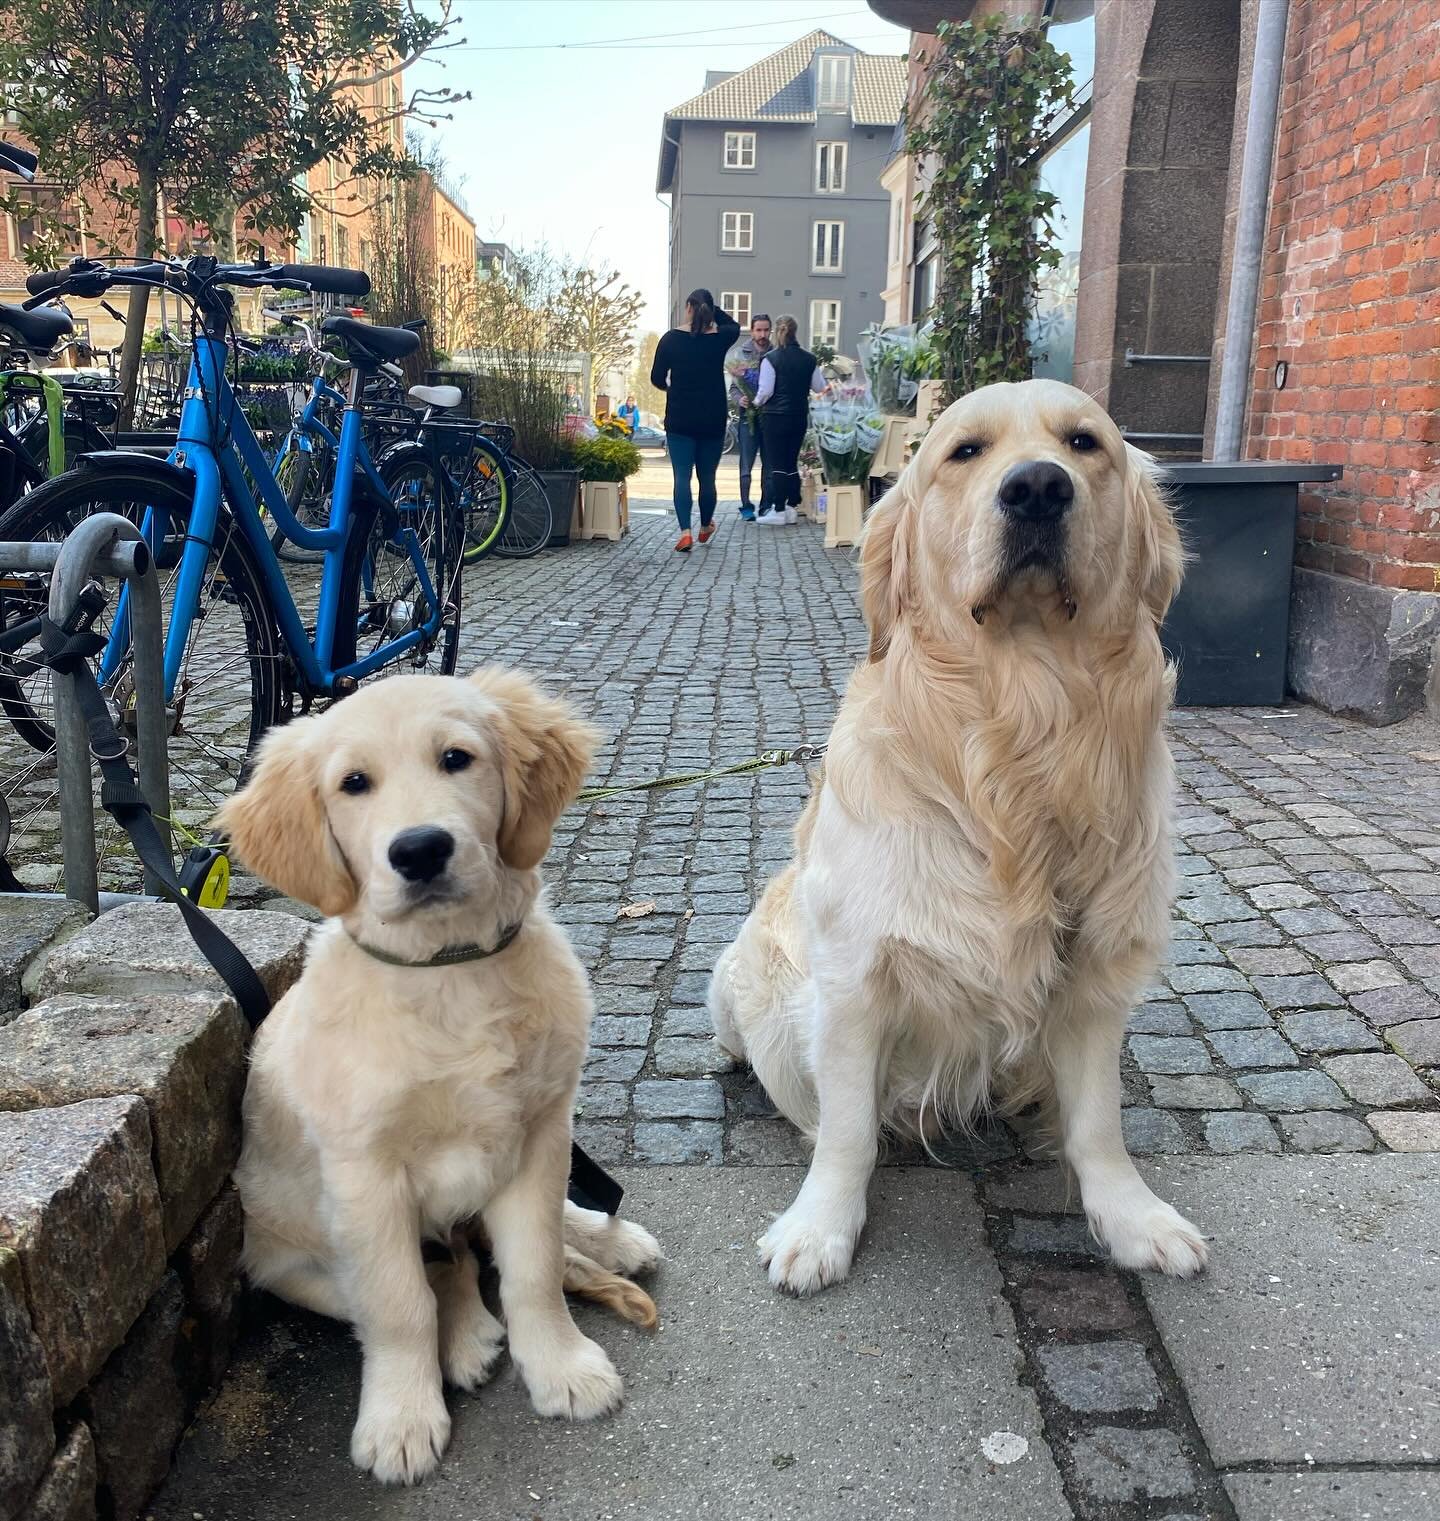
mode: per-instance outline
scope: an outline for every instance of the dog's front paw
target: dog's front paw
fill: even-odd
[[[522,1368],[535,1410],[542,1416],[575,1420],[588,1420],[610,1413],[620,1406],[623,1396],[623,1384],[609,1357],[599,1345],[577,1332],[574,1339],[540,1359],[527,1362]]]
[[[828,1221],[824,1216],[816,1216],[796,1205],[776,1220],[758,1241],[761,1265],[767,1267],[770,1281],[775,1288],[796,1295],[809,1295],[844,1279],[848,1274],[859,1229]]]
[[[1202,1270],[1208,1261],[1208,1250],[1199,1230],[1170,1205],[1152,1196],[1143,1205],[1127,1211],[1091,1217],[1091,1225],[1098,1239],[1108,1247],[1116,1264],[1126,1269],[1157,1270],[1178,1277],[1189,1277]]]
[[[351,1437],[351,1456],[355,1465],[385,1483],[414,1484],[429,1475],[435,1468],[449,1440],[451,1421],[438,1388],[407,1400],[390,1400],[378,1390],[373,1398],[363,1392],[360,1414]]]
[[[442,1321],[440,1331],[440,1358],[443,1375],[447,1383],[467,1391],[473,1391],[488,1381],[499,1362],[505,1341],[504,1327],[477,1298],[473,1307]]]

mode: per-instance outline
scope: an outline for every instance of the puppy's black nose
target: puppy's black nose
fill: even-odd
[[[388,855],[390,863],[397,873],[409,882],[430,882],[443,873],[454,851],[454,839],[448,831],[437,827],[422,826],[404,830],[395,836],[390,845]]]
[[[1002,479],[997,495],[1000,508],[1009,515],[1033,522],[1054,521],[1063,515],[1073,501],[1074,487],[1068,472],[1058,463],[1047,461],[1029,461],[1012,467]]]

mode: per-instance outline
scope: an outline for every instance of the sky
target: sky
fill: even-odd
[[[654,190],[663,114],[701,90],[706,68],[742,69],[819,26],[866,52],[903,54],[909,34],[879,19],[862,0],[483,0],[453,0],[463,44],[412,70],[410,84],[469,90],[474,94],[433,130],[482,238],[525,248],[545,243],[557,252],[616,269],[648,299],[641,328],[663,330],[668,324],[668,200],[658,200]]]

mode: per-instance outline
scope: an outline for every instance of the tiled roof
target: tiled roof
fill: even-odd
[[[817,29],[747,68],[722,79],[666,113],[665,121],[808,123],[816,121],[812,60],[818,48],[839,48],[849,53],[853,60],[851,118],[858,126],[892,126],[902,115],[906,84],[906,64],[900,56],[864,54],[827,31]],[[667,133],[663,133],[657,190],[666,191],[673,173],[675,148]]]
[[[901,57],[858,53],[854,57],[853,74],[852,116],[856,125],[893,125],[902,118],[906,89],[906,65]]]
[[[859,125],[892,125],[899,117],[905,90],[905,64],[899,56],[864,55],[825,30],[816,30],[755,64],[719,82],[666,113],[668,119],[693,120],[807,122],[815,120],[815,107],[810,63],[817,48],[834,47],[849,50],[854,60],[853,119]]]

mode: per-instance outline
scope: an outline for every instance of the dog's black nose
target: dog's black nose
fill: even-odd
[[[1002,511],[1018,518],[1035,522],[1053,521],[1062,516],[1072,503],[1074,495],[1073,483],[1067,471],[1058,463],[1047,461],[1030,461],[1012,467],[1003,477],[997,495]]]
[[[454,851],[454,837],[447,831],[438,827],[422,826],[404,830],[395,836],[390,845],[388,853],[390,863],[399,875],[409,882],[431,882],[443,873]]]

